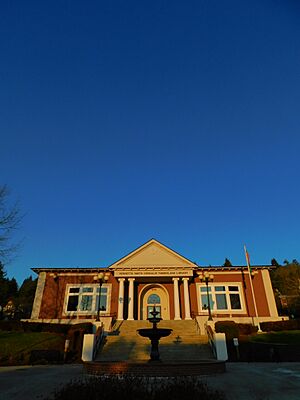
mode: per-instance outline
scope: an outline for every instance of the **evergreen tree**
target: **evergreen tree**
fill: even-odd
[[[18,308],[19,310],[25,318],[30,318],[31,313],[37,284],[37,279],[33,280],[31,276],[25,279],[20,287],[18,294]]]
[[[279,264],[275,258],[274,257],[271,261],[271,265],[274,266],[278,267],[279,265]]]
[[[4,265],[0,262],[0,301],[1,311],[0,318],[4,317],[3,316],[3,311],[9,300],[12,300],[15,305],[17,301],[16,299],[18,295],[18,286],[16,281],[15,278],[10,279],[6,277],[6,273],[4,269]]]
[[[227,258],[225,258],[225,261],[223,265],[225,267],[231,267],[232,265],[229,259]]]

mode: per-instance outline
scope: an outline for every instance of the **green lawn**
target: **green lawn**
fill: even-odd
[[[0,365],[13,364],[24,364],[28,363],[31,350],[58,350],[63,351],[65,338],[64,335],[60,335],[55,333],[41,332],[8,332],[0,331]]]
[[[256,342],[262,343],[266,343],[291,344],[296,344],[300,345],[300,330],[293,330],[291,331],[286,331],[272,332],[259,334],[251,336],[251,341]]]

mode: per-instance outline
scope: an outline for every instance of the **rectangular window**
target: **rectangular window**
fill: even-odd
[[[94,287],[83,287],[82,290],[83,293],[92,293],[94,289],[92,288]]]
[[[241,310],[244,308],[242,307],[241,292],[240,294],[241,289],[239,285],[215,285],[211,282],[209,288],[209,303],[211,311],[234,311]],[[208,310],[208,304],[207,289],[206,285],[200,285],[200,305],[202,310]]]
[[[240,298],[239,294],[234,294],[230,293],[230,298],[231,308],[235,310],[237,309],[241,309],[241,305]]]
[[[69,296],[67,306],[67,311],[77,311],[78,302],[79,296]]]
[[[107,309],[107,297],[102,295],[101,293],[100,299],[100,303],[99,301],[99,297],[97,294],[96,300],[97,308],[97,310],[99,305],[99,310],[102,311],[106,311]]]
[[[205,286],[206,287],[201,287],[200,289],[202,293],[207,293],[207,291],[208,289],[208,292],[211,292],[211,288],[209,285],[208,288]]]
[[[100,313],[105,313],[109,310],[108,303],[108,287],[101,287],[100,302],[99,301],[99,292],[100,290],[99,285],[87,285],[75,286],[76,285],[69,287],[67,294],[66,305],[66,312],[76,312],[86,314],[97,314],[99,306]]]
[[[218,310],[226,310],[228,309],[227,305],[226,294],[216,294],[216,305]]]
[[[92,311],[92,304],[93,296],[89,296],[85,295],[81,297],[80,310],[81,311]]]
[[[79,287],[77,288],[70,288],[69,292],[72,293],[79,293]]]
[[[207,310],[208,308],[208,299],[207,294],[202,294],[201,297],[202,304],[202,308],[203,310]],[[210,293],[209,298],[209,304],[211,309],[213,309],[214,303],[212,295]]]

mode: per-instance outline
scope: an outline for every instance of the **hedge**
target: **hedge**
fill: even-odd
[[[218,332],[225,333],[226,337],[227,340],[231,340],[236,337],[237,338],[241,335],[250,335],[255,333],[259,330],[258,329],[257,327],[251,324],[248,324],[236,323],[233,321],[220,321],[216,322],[215,327],[216,332]]]
[[[290,320],[279,321],[273,322],[261,322],[260,325],[262,331],[267,332],[275,331],[292,330],[300,330],[300,319],[292,319]]]
[[[234,338],[239,336],[239,332],[238,325],[233,321],[219,321],[215,323],[215,331],[218,333],[225,333],[226,337],[226,340],[231,340]]]
[[[20,332],[24,331],[22,323],[20,321],[6,320],[1,320],[0,323],[0,331],[20,331]]]
[[[93,327],[92,323],[65,324],[51,323],[34,322],[24,321],[25,322],[17,321],[0,321],[0,331],[5,331],[40,332],[46,332],[62,334],[67,334],[71,331],[75,330],[80,329],[84,330],[84,333],[92,333],[92,327]]]

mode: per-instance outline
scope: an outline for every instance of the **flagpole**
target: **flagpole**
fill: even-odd
[[[250,284],[252,295],[254,306],[255,311],[255,315],[257,320],[258,327],[258,331],[261,331],[260,326],[258,319],[258,315],[257,308],[254,291],[252,279],[250,264],[249,259],[248,253],[246,249],[246,245],[244,245],[245,256],[247,264],[249,276]]]

